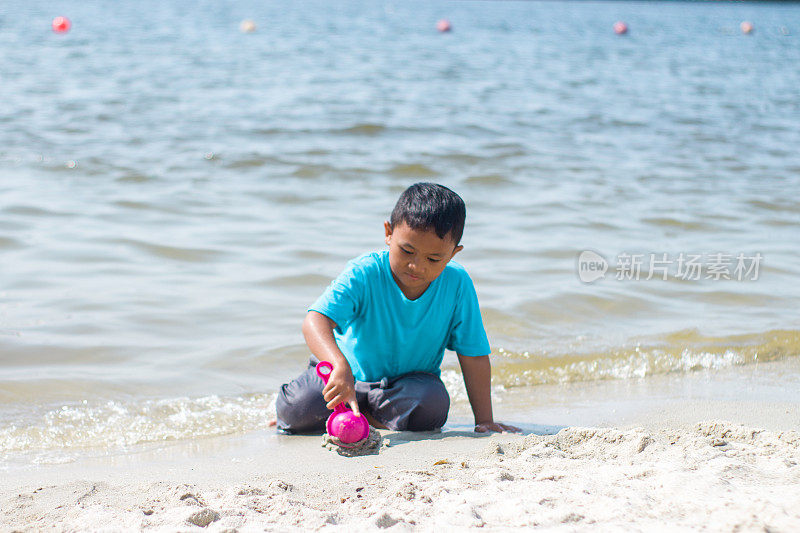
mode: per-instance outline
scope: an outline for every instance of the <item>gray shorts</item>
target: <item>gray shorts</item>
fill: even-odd
[[[449,395],[441,379],[434,374],[423,372],[413,372],[393,378],[386,378],[377,382],[355,381],[356,396],[361,412],[367,412],[389,429],[409,431],[428,431],[442,427],[446,423],[450,402]],[[316,373],[317,358],[312,356],[307,369],[298,377],[280,387],[276,404],[278,431],[285,434],[308,433],[321,433],[325,431],[325,423],[332,411],[327,408],[322,393],[324,383]]]

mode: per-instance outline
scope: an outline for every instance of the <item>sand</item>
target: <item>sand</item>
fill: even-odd
[[[794,431],[763,430],[723,421],[707,421],[661,430],[569,427],[547,436],[547,428],[529,434],[480,436],[468,431],[450,430],[438,433],[416,434],[382,431],[384,446],[379,454],[352,458],[340,456],[322,446],[319,437],[280,437],[264,434],[260,438],[281,440],[280,453],[259,457],[257,450],[265,444],[251,438],[234,445],[218,443],[204,450],[155,450],[69,465],[52,465],[37,471],[20,472],[4,480],[0,498],[2,530],[132,530],[177,531],[390,530],[394,531],[473,528],[488,530],[529,527],[563,531],[586,529],[620,530],[673,529],[724,531],[790,531],[800,529],[800,434]]]
[[[537,389],[529,398],[537,424],[518,422],[531,419],[513,415],[508,401],[496,405],[502,419],[525,427],[525,435],[479,435],[455,416],[444,431],[420,434],[382,431],[378,453],[349,458],[325,447],[321,436],[281,436],[270,430],[237,435],[149,445],[117,452],[87,450],[70,463],[32,465],[24,462],[0,469],[0,531],[298,531],[459,530],[467,528],[496,531],[524,528],[563,531],[599,530],[604,531],[684,530],[689,531],[800,531],[800,400],[797,393],[798,362],[721,373],[649,378],[638,384],[602,382]]]

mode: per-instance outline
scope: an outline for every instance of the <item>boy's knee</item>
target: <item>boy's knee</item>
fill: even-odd
[[[384,385],[370,390],[368,394],[369,406],[373,416],[391,430],[402,431],[428,431],[442,427],[446,421],[449,409],[450,399],[445,386],[438,377],[432,374],[419,372],[402,376],[389,386]]]
[[[419,388],[417,404],[408,417],[406,430],[413,431],[428,431],[440,428],[445,424],[448,416],[450,404],[450,397],[443,383],[438,378],[427,380],[423,387]]]
[[[312,388],[299,386],[294,383],[281,385],[276,402],[277,427],[280,432],[287,433],[309,433],[323,431],[325,427],[325,423],[330,413],[326,406],[326,402],[319,391]]]

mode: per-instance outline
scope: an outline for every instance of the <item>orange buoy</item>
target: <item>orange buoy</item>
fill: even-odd
[[[619,35],[620,35],[624,34],[628,32],[628,28],[627,24],[621,21],[618,21],[614,23],[613,28],[615,33]]]
[[[437,22],[436,27],[439,32],[447,32],[451,31],[452,27],[450,22],[446,19],[442,19]]]
[[[52,24],[52,28],[55,33],[65,33],[69,31],[71,27],[71,22],[67,17],[59,16],[53,19]]]
[[[743,21],[740,25],[741,31],[745,34],[750,34],[753,32],[754,28],[753,24],[751,22],[747,21]]]

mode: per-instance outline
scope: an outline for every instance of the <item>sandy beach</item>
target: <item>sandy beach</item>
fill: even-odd
[[[213,531],[300,530],[416,530],[478,528],[497,530],[512,528],[634,530],[660,528],[721,531],[792,531],[800,527],[800,435],[795,431],[773,432],[721,421],[708,421],[684,427],[661,430],[568,427],[555,435],[499,436],[476,438],[464,432],[450,431],[428,436],[386,435],[391,444],[378,455],[347,460],[315,445],[319,438],[306,438],[293,457],[251,458],[242,465],[208,456],[191,466],[128,468],[80,475],[73,468],[41,480],[3,488],[1,521],[4,530],[122,530],[191,531],[205,527]]]
[[[0,531],[444,531],[479,530],[800,532],[800,90],[800,2],[371,2],[160,1],[104,2],[30,0],[0,6]],[[347,458],[323,446],[323,436],[284,436],[269,426],[279,388],[305,370],[312,351],[302,330],[307,312],[354,258],[388,249],[384,229],[401,192],[417,181],[441,183],[464,199],[467,214],[456,257],[474,284],[477,308],[465,280],[452,299],[410,301],[423,287],[417,274],[398,284],[402,306],[377,297],[351,311],[388,320],[354,343],[369,359],[392,363],[371,378],[439,368],[450,398],[447,424],[437,433],[382,432],[378,453]],[[474,434],[474,403],[482,421],[487,404],[467,392],[456,348],[487,354],[477,323],[478,310],[490,346],[493,419],[522,428],[523,434]],[[444,261],[412,245],[428,274]],[[437,335],[436,353],[415,343]],[[431,306],[414,321],[405,308]]]
[[[692,400],[665,402],[656,410],[642,398],[629,398],[628,405],[643,406],[616,415],[616,425],[527,425],[525,435],[477,435],[467,426],[447,426],[444,432],[418,434],[382,431],[383,445],[378,454],[348,459],[323,448],[321,436],[281,436],[270,431],[176,443],[78,460],[74,462],[6,470],[0,496],[0,529],[25,531],[146,530],[158,531],[415,530],[478,528],[492,530],[524,528],[564,531],[613,530],[793,531],[800,527],[800,438],[797,404],[776,401]],[[583,387],[585,397],[599,392],[609,384],[591,383]],[[574,408],[563,420],[589,420],[587,413]],[[689,380],[700,384],[705,378],[698,373]],[[654,380],[649,397],[660,385]],[[774,367],[759,372],[771,376]],[[707,418],[717,414],[727,419]]]

